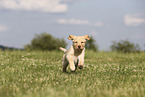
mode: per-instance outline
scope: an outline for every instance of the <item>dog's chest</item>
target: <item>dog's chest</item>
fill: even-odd
[[[73,59],[75,64],[77,64],[79,60],[78,56],[74,56]]]

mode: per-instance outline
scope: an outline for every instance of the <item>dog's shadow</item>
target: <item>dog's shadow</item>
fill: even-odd
[[[67,72],[62,72],[62,73],[70,75],[73,74],[78,74],[80,72],[74,71],[65,71]]]

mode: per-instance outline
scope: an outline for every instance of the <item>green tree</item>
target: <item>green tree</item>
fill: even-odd
[[[132,43],[127,40],[122,40],[118,42],[114,41],[113,42],[113,43],[110,47],[112,51],[122,52],[125,53],[136,52],[140,52],[140,48],[138,44],[136,44]]]
[[[86,41],[86,49],[93,50],[94,51],[98,51],[98,46],[96,45],[96,41],[91,35],[90,40]]]
[[[31,44],[28,44],[24,46],[24,49],[27,50],[40,50],[44,51],[49,50],[50,51],[55,50],[59,50],[57,49],[61,46],[62,47],[66,47],[67,45],[67,44],[64,39],[55,38],[51,35],[47,33],[41,33],[40,35],[36,34],[34,38],[31,42]]]

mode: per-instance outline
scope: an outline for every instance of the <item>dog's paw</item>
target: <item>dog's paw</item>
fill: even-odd
[[[81,65],[78,66],[79,69],[83,69],[83,66]]]
[[[70,66],[71,71],[75,71],[75,66]]]

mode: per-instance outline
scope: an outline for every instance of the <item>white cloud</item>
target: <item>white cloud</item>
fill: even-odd
[[[8,27],[3,25],[0,25],[0,32],[4,32],[4,31],[8,30]]]
[[[72,19],[59,19],[58,18],[57,23],[62,24],[71,24],[84,25],[90,25],[90,22],[86,20],[82,20]]]
[[[101,22],[99,22],[93,23],[87,20],[83,20],[75,19],[71,18],[73,19],[59,19],[55,21],[59,24],[63,24],[76,25],[86,25],[88,26],[101,27],[105,25]]]
[[[63,2],[67,3],[71,3],[81,1],[87,1],[85,0],[60,0]]]
[[[33,11],[49,12],[55,13],[64,12],[67,10],[67,5],[63,3],[59,3],[62,1],[58,0],[0,0],[0,9],[16,10],[20,10]]]
[[[145,18],[141,17],[144,16],[140,14],[128,15],[129,14],[125,15],[124,20],[125,25],[130,26],[138,26],[143,23],[145,23]]]
[[[102,27],[104,24],[101,22],[97,22],[93,25],[96,27]]]

